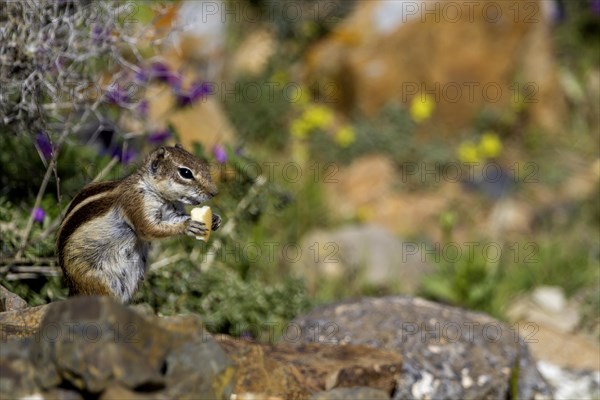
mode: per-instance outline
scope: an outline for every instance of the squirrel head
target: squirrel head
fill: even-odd
[[[197,205],[206,201],[215,196],[218,192],[216,185],[212,182],[209,165],[206,160],[201,160],[185,150],[180,144],[173,147],[161,147],[153,151],[149,156],[146,163],[146,168],[149,173],[151,183],[159,194],[169,202],[179,202],[192,205]]]

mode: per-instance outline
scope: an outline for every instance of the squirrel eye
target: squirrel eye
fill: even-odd
[[[179,168],[178,171],[181,177],[182,177],[185,179],[193,179],[194,177],[192,173],[189,169],[185,168]]]

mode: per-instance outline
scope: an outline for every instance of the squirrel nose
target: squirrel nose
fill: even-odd
[[[216,186],[217,185],[211,184],[207,186],[206,189],[209,195],[212,197],[216,196],[218,194],[218,190]]]

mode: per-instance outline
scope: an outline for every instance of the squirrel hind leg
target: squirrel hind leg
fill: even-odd
[[[109,296],[119,300],[123,303],[123,299],[113,292],[108,284],[102,281],[99,277],[88,274],[87,274],[76,277],[69,276],[67,279],[69,290],[69,297],[78,296]]]

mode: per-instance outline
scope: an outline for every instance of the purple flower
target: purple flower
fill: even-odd
[[[593,13],[597,15],[598,16],[600,16],[600,0],[591,0],[590,3],[590,7]]]
[[[124,151],[118,147],[114,147],[111,152],[111,156],[113,157],[117,157],[119,161],[123,164],[127,164],[129,163],[137,157],[137,153],[132,149],[128,148]]]
[[[150,79],[155,79],[161,82],[167,83],[170,86],[175,89],[179,89],[181,86],[181,78],[180,74],[170,70],[170,68],[165,64],[161,62],[154,62],[150,67],[148,74]]]
[[[139,83],[147,83],[150,79],[150,77],[148,71],[143,69],[139,69],[139,71],[136,71],[134,75],[134,80],[138,82]]]
[[[104,27],[98,24],[93,24],[92,28],[91,29],[91,35],[92,41],[96,44],[100,44],[108,39],[110,34],[111,28],[112,27]]]
[[[172,133],[167,129],[164,130],[151,133],[148,137],[148,141],[154,145],[156,145],[161,144],[172,136]]]
[[[114,84],[107,91],[105,95],[106,100],[109,104],[113,104],[121,106],[125,105],[129,102],[129,98],[128,93],[121,88],[118,84]]]
[[[44,133],[40,131],[36,136],[36,145],[38,149],[42,154],[45,159],[47,160],[51,158],[53,152],[53,148],[48,138]]]
[[[203,98],[212,93],[212,88],[210,84],[205,82],[206,83],[195,83],[192,85],[187,93],[181,91],[176,94],[176,99],[177,103],[181,106],[186,106],[192,104],[198,100]]]
[[[140,116],[145,117],[148,115],[149,104],[147,100],[144,100],[140,101],[137,107],[137,110],[140,115]]]
[[[566,13],[564,4],[558,1],[554,1],[551,7],[549,7],[549,18],[552,23],[557,24],[562,23],[565,19]]]
[[[222,164],[226,162],[228,158],[227,154],[223,146],[219,144],[217,144],[213,146],[212,151],[216,161]]]
[[[38,207],[32,210],[34,221],[38,222],[39,223],[43,223],[45,216],[45,211],[40,207]]]
[[[165,63],[159,62],[155,62],[151,64],[150,69],[150,74],[152,78],[160,79],[161,77],[165,77],[169,75],[171,73],[170,69]]]
[[[196,83],[192,85],[190,89],[190,93],[193,99],[197,99],[208,95],[211,94],[213,89],[211,83],[207,82],[204,82],[200,83]]]
[[[91,36],[94,41],[101,41],[103,34],[104,31],[103,30],[101,26],[97,24],[93,24],[91,31]]]

